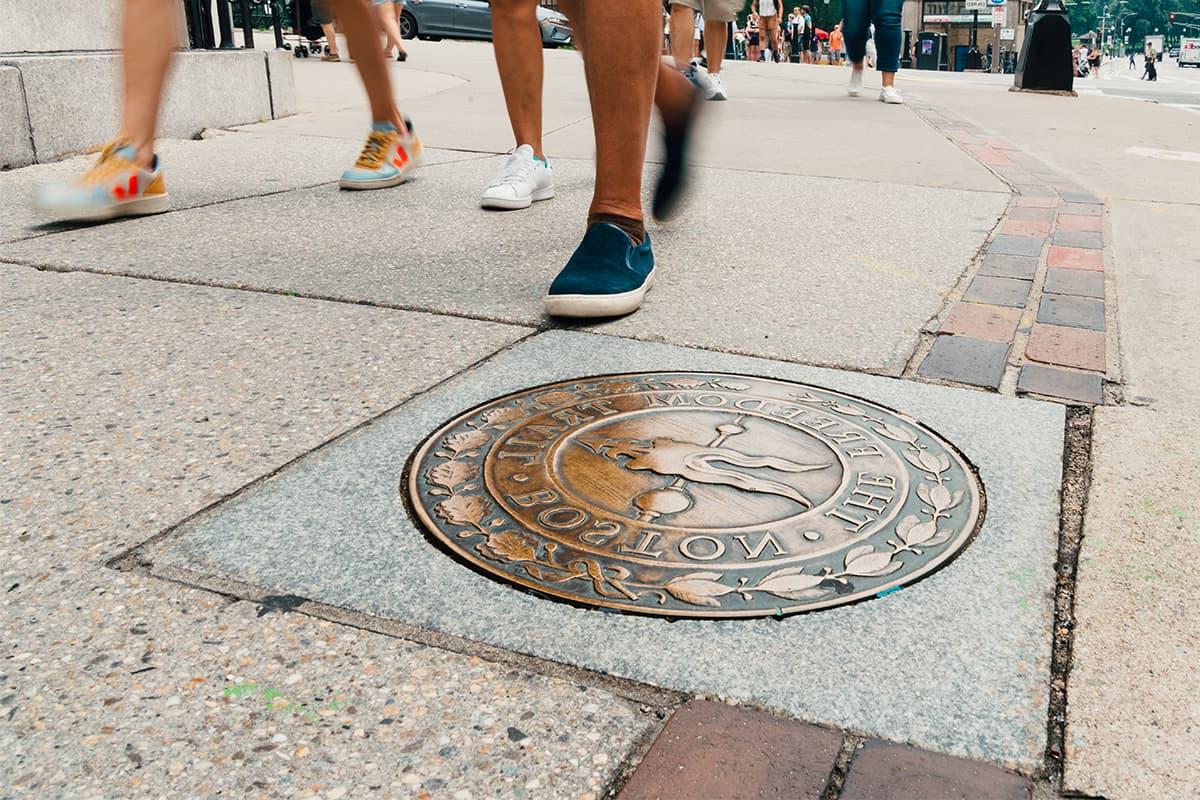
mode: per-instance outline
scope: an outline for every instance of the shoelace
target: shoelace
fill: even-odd
[[[355,168],[378,169],[384,161],[391,143],[391,132],[371,131],[360,155],[355,163]]]
[[[524,160],[512,154],[506,162],[496,183],[503,185],[515,185],[525,181],[536,167],[536,160]]]
[[[101,151],[96,161],[81,178],[81,182],[90,185],[104,183],[120,172],[135,168],[135,164],[117,154],[117,150],[128,145],[127,141],[116,139],[107,144]]]

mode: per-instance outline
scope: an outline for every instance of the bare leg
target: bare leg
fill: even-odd
[[[528,144],[533,148],[536,156],[544,158],[542,143],[542,114],[543,64],[541,32],[536,18],[537,0],[492,0],[493,46],[510,122],[517,146]]]
[[[562,0],[561,7],[571,20],[574,29],[582,32],[586,44],[583,55],[596,141],[596,180],[590,214],[608,214],[642,220],[641,184],[650,117],[660,64],[659,56],[658,25],[661,20],[661,6],[657,0],[628,0],[618,3],[577,0]]]
[[[706,21],[705,27],[706,56],[708,67],[708,73],[719,74],[728,41],[728,22]]]
[[[394,22],[396,29],[396,36],[395,41],[397,49],[397,56],[405,55],[406,51],[403,45],[403,39],[400,28],[400,20],[403,13],[403,3],[393,3],[392,6],[394,17]]]
[[[326,23],[321,26],[330,50],[330,54],[336,57],[340,57],[336,35],[336,32],[333,25]]]
[[[672,4],[670,17],[672,50],[672,55],[676,68],[682,70],[688,66],[690,54],[693,48],[693,34],[695,23],[695,10],[683,5]]]
[[[122,40],[123,60],[123,99],[121,115],[121,134],[130,139],[136,150],[135,159],[139,166],[149,169],[153,161],[157,121],[161,98],[170,64],[172,51],[177,47],[174,5],[164,0],[125,0]]]
[[[378,44],[378,26],[371,9],[363,0],[333,0],[337,17],[341,22],[350,52],[368,95],[373,121],[390,123],[403,133],[406,127],[394,100],[386,62]]]
[[[380,26],[386,37],[384,53],[389,56],[394,45],[399,52],[403,51],[403,47],[397,21],[393,11],[394,4],[388,4],[374,6]]]

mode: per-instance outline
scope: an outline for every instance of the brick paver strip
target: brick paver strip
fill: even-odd
[[[1018,308],[1024,307],[1032,287],[1032,281],[979,275],[973,279],[964,295],[964,299],[971,302],[982,303]]]
[[[988,253],[1016,255],[1035,256],[1040,254],[1045,240],[1041,237],[1025,236],[1017,236],[1001,234],[995,236],[987,246]]]
[[[1048,293],[1103,298],[1105,293],[1104,282],[1104,273],[1095,271],[1072,269],[1047,269],[1044,290]]]
[[[1098,331],[1035,322],[1031,329],[1025,350],[1026,358],[1040,362],[1095,371],[1103,373],[1106,369],[1105,350],[1105,333]]]
[[[622,800],[715,800],[719,798],[778,798],[782,800],[819,799],[825,787],[842,742],[842,734],[761,712],[708,701],[691,701],[680,707],[672,716],[618,797]]]
[[[1018,198],[1016,203],[1017,207],[1034,208],[1057,208],[1060,204],[1060,200],[1056,197],[1032,197],[1023,195]]]
[[[1030,393],[1066,399],[1097,405],[1103,403],[1103,383],[1100,374],[1085,372],[1078,372],[1026,363],[1021,369],[1018,381],[1018,393]]]
[[[1017,220],[1030,220],[1043,221],[1053,223],[1056,218],[1056,210],[1049,208],[1039,208],[1015,207],[1008,211],[1007,218]],[[1084,219],[1094,219],[1088,217]]]
[[[1000,233],[1014,235],[1043,237],[1049,235],[1052,226],[1050,221],[1014,219],[1010,216],[1000,227]]]
[[[1047,266],[1051,268],[1094,270],[1098,271],[1103,270],[1103,254],[1101,250],[1084,249],[1052,245],[1049,250],[1047,261]]]
[[[920,750],[910,746],[872,740],[867,742],[854,758],[840,796],[841,800],[1029,800],[1033,788],[1028,780],[993,765]]]
[[[1040,302],[1037,318],[1037,322],[1101,331],[1105,330],[1105,313],[1103,300],[1087,297],[1045,294]]]
[[[1083,191],[1059,190],[1059,194],[1065,203],[1096,204],[1101,204],[1102,200],[1089,192]]]
[[[1101,232],[1068,230],[1056,230],[1051,241],[1054,245],[1097,250],[1102,249],[1103,245]]]
[[[1026,197],[1055,197],[1056,193],[1048,187],[1040,184],[1031,184],[1014,182],[1014,187],[1021,196]]]
[[[1081,215],[1060,213],[1057,217],[1056,225],[1059,230],[1086,231],[1098,232],[1102,230],[1102,218],[1098,215]]]
[[[1059,209],[1059,213],[1067,215],[1086,215],[1099,216],[1103,214],[1103,205],[1092,203],[1084,203],[1064,202]]]
[[[946,319],[939,328],[939,332],[945,334],[962,335],[990,341],[1009,342],[1013,339],[1021,316],[1021,309],[969,302],[959,302],[952,306]]]
[[[988,254],[985,258],[978,275],[1032,280],[1035,276],[1038,265],[1038,258],[1034,256],[1019,256],[1000,254]]]
[[[964,336],[942,336],[935,341],[931,350],[918,369],[918,375],[994,389],[999,387],[1010,345],[1003,342],[995,342]]]

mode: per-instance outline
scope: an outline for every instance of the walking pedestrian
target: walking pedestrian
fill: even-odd
[[[748,55],[748,59],[752,62],[759,62],[761,55],[761,20],[757,12],[757,4],[752,4],[750,13],[747,18],[746,28]]]
[[[671,0],[671,19],[673,32],[677,34],[693,25],[699,26],[703,23],[706,68],[690,65],[682,48],[673,46],[672,53],[675,66],[697,85],[707,100],[720,101],[726,100],[728,96],[721,77],[721,68],[728,40],[729,23],[735,20],[737,12],[741,10],[745,0]]]
[[[385,57],[390,59],[393,46],[397,53],[397,61],[402,62],[407,61],[407,53],[403,45],[399,24],[403,12],[404,0],[373,0],[380,24],[386,38],[384,50]]]
[[[126,216],[160,213],[170,208],[162,163],[155,152],[156,127],[169,68],[176,45],[176,7],[161,0],[124,0],[121,63],[123,87],[119,133],[103,147],[93,165],[77,180],[44,185],[35,198],[35,206],[44,217],[57,221],[94,221]],[[359,0],[329,0],[340,21],[370,102],[372,122],[365,146],[354,165],[343,172],[339,184],[344,189],[378,189],[404,183],[421,160],[421,145],[408,119],[402,116],[394,101],[387,68],[378,41],[378,27],[370,7]]]
[[[881,74],[882,86],[879,101],[890,104],[901,104],[905,101],[893,84],[898,71],[902,38],[901,27],[902,0],[843,0],[844,32],[848,57],[852,64],[849,95],[855,97],[860,96],[863,86],[863,75],[868,39],[874,26],[875,57],[876,67]]]
[[[1136,68],[1136,58],[1134,50],[1130,50],[1129,55],[1129,60],[1128,69],[1132,70]]]
[[[327,43],[326,52],[322,54],[320,60],[324,62],[340,62],[340,55],[333,18],[329,13],[328,9],[319,4],[311,9],[310,22],[320,25]]]
[[[575,0],[560,0],[559,7],[572,23],[573,41],[582,54],[596,145],[594,190],[582,241],[551,284],[543,301],[548,314],[561,317],[596,318],[625,315],[637,309],[654,280],[654,259],[641,204],[642,175],[652,106],[657,105],[663,122],[664,160],[654,192],[653,214],[661,220],[672,215],[684,190],[687,146],[702,95],[680,72],[664,64],[659,57],[661,6],[658,0],[627,0],[621,4]],[[491,208],[527,208],[537,188],[549,186],[553,197],[553,175],[540,184],[528,178],[549,167],[541,143],[543,61],[536,0],[492,0],[494,48],[509,117],[518,146],[506,161],[499,181],[486,190],[483,204]],[[680,37],[673,36],[673,46],[680,46]],[[690,34],[681,43],[690,46]]]
[[[783,0],[756,0],[757,9],[762,33],[763,46],[766,50],[764,59],[770,61],[776,60],[780,34],[780,12],[779,3]]]
[[[841,65],[845,56],[845,39],[842,29],[842,23],[838,21],[835,25],[833,30],[830,35],[829,44],[831,64],[837,66]]]
[[[817,56],[819,49],[819,41],[812,16],[810,7],[806,6],[802,6],[801,11],[804,18],[805,29],[804,42],[804,48],[806,51],[806,62],[812,64],[817,64]]]
[[[784,36],[789,43],[790,59],[802,64],[805,60],[806,50],[804,46],[804,20],[799,7],[794,7],[785,24]]]

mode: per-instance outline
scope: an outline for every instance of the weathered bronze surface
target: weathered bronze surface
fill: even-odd
[[[984,497],[973,471],[953,447],[917,422],[865,400],[811,386],[754,377],[689,373],[651,373],[592,377],[539,387],[495,400],[454,419],[432,435],[413,457],[408,484],[412,504],[427,529],[459,557],[495,576],[546,595],[583,604],[663,616],[730,617],[781,615],[830,607],[881,595],[929,574],[965,548],[982,521]]]

